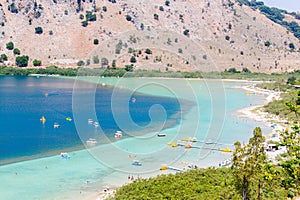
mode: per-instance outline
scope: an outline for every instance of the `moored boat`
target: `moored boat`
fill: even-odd
[[[167,135],[163,133],[160,133],[156,135],[159,137],[165,137]]]
[[[61,126],[57,123],[54,123],[53,127],[54,125],[54,128],[59,128]]]
[[[40,121],[44,124],[46,121],[46,119],[43,115],[40,119]]]
[[[123,137],[123,135],[121,131],[116,131],[115,136],[115,138],[119,138],[118,139]]]
[[[66,152],[61,152],[61,155],[60,153],[61,158],[66,159],[70,159],[70,157],[68,153]]]
[[[132,164],[132,165],[137,166],[142,166],[142,163],[138,160],[134,160]]]
[[[86,141],[87,145],[88,145],[92,146],[97,144],[97,143],[96,139],[92,138],[90,138]]]

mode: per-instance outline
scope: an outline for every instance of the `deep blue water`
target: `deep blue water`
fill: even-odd
[[[99,130],[93,126],[87,123],[88,115],[85,121],[86,128],[84,134],[79,136],[75,127],[74,120],[70,121],[66,120],[67,116],[73,119],[72,106],[72,95],[74,80],[40,77],[42,78],[30,77],[18,77],[0,76],[0,164],[41,157],[59,152],[65,149],[83,148],[83,143],[80,137],[88,138],[91,137],[97,138]],[[121,102],[128,101],[129,107],[130,115],[135,123],[142,126],[147,125],[151,120],[148,113],[151,106],[158,104],[164,107],[168,121],[164,128],[175,124],[180,120],[174,117],[180,110],[180,104],[177,99],[135,94],[131,95],[137,100],[134,103],[126,98],[129,91],[123,90],[118,91],[119,97],[117,100]],[[104,132],[109,138],[113,138],[115,131],[120,129],[114,119],[111,108],[112,87],[98,86],[95,97],[95,108],[99,124]],[[40,118],[45,115],[46,120],[45,124],[41,123]],[[125,112],[123,107],[116,108],[120,113]],[[53,127],[54,123],[59,123],[60,127],[56,129]],[[83,110],[88,107],[90,105],[82,105]]]

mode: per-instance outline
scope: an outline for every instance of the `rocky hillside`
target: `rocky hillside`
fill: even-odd
[[[8,60],[2,58],[2,62],[6,65],[15,65],[16,57],[26,55],[29,59],[28,65],[33,67],[33,61],[36,61],[35,65],[40,65],[37,61],[41,61],[44,66],[55,65],[63,67],[82,65],[94,67],[104,66],[117,67],[133,64],[135,69],[149,69],[189,71],[198,70],[206,71],[217,70],[222,71],[231,67],[239,69],[247,68],[253,71],[270,72],[291,71],[295,69],[300,69],[300,43],[298,38],[285,27],[275,22],[262,13],[262,10],[231,0],[155,0],[149,1],[139,0],[1,0],[0,15],[0,51],[7,55]],[[293,22],[300,25],[299,18],[286,12],[284,18],[288,23]]]

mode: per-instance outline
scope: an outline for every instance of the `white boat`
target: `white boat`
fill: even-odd
[[[86,141],[87,145],[91,145],[92,146],[97,144],[97,143],[96,139],[90,138]]]
[[[54,125],[54,128],[59,128],[61,126],[57,123],[54,123],[53,127]]]
[[[115,138],[122,138],[123,135],[121,131],[116,131],[115,136]]]
[[[137,166],[142,166],[142,163],[138,160],[134,160],[132,164],[132,165]]]
[[[159,137],[165,137],[167,135],[163,133],[160,133],[156,135]]]
[[[97,122],[95,122],[93,123],[94,127],[98,127],[99,125],[99,123]]]
[[[88,119],[88,124],[93,124],[93,120],[92,119]]]
[[[68,153],[66,152],[61,152],[61,155],[60,153],[61,158],[66,159],[70,159],[70,157]]]
[[[215,144],[217,142],[215,142],[211,139],[209,139],[205,141],[205,144],[209,144],[207,145],[211,144]]]

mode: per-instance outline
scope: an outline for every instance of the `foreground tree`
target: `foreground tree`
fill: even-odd
[[[282,145],[286,146],[287,150],[286,154],[282,154],[282,159],[280,163],[280,165],[282,168],[281,178],[282,182],[282,186],[286,189],[287,195],[290,198],[292,198],[296,196],[296,195],[300,195],[300,128],[298,124],[296,124],[292,126],[292,130],[290,133],[287,129],[283,132],[282,133]]]
[[[242,193],[243,200],[252,199],[261,199],[261,188],[263,183],[261,182],[263,171],[264,166],[267,162],[267,159],[264,147],[264,143],[265,139],[262,135],[262,131],[261,131],[260,127],[256,127],[253,132],[253,137],[249,141],[247,145],[242,146],[240,142],[235,142],[235,151],[233,155],[233,162],[232,167],[236,182],[236,187]]]

